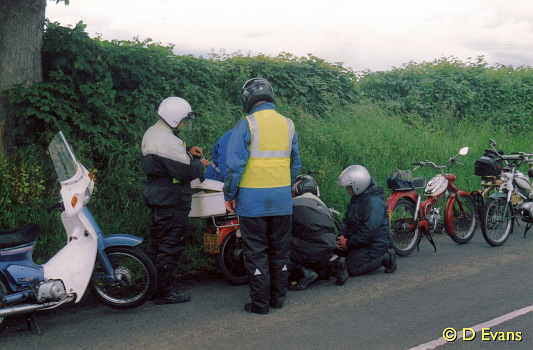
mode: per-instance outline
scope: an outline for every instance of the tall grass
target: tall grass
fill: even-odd
[[[472,174],[475,160],[483,154],[483,150],[489,147],[488,140],[493,138],[505,152],[518,151],[533,152],[533,146],[531,142],[533,133],[529,127],[512,135],[502,128],[494,127],[490,121],[482,121],[471,119],[454,120],[443,113],[441,117],[427,121],[414,114],[402,115],[387,111],[370,104],[362,104],[334,110],[323,116],[300,115],[294,118],[299,136],[300,153],[304,170],[311,168],[320,171],[324,175],[315,177],[320,186],[322,198],[331,206],[343,211],[349,200],[347,193],[335,186],[336,179],[345,168],[354,164],[360,164],[366,167],[380,186],[386,188],[386,179],[394,169],[415,169],[411,163],[423,160],[430,160],[442,166],[464,146],[469,146],[469,154],[458,159],[463,165],[455,165],[449,170],[457,176],[456,184],[459,188],[469,191],[479,188],[480,179]],[[435,171],[428,167],[415,170],[414,176],[424,176],[428,179],[435,175]]]
[[[361,104],[329,109],[321,115],[312,115],[292,106],[279,103],[277,107],[280,112],[294,121],[299,138],[300,155],[302,160],[302,174],[311,169],[320,173],[313,176],[319,185],[322,199],[330,206],[343,213],[350,199],[344,188],[336,187],[336,180],[343,169],[353,164],[361,164],[367,168],[380,186],[386,188],[386,179],[394,169],[413,169],[412,162],[430,160],[443,165],[464,146],[470,147],[468,155],[458,158],[463,165],[455,165],[451,171],[457,175],[456,183],[459,188],[469,191],[479,188],[480,179],[473,175],[474,162],[488,146],[488,140],[492,138],[498,142],[498,147],[509,153],[513,151],[533,152],[531,128],[525,127],[512,135],[502,128],[493,126],[492,121],[469,119],[455,120],[444,111],[429,121],[414,114],[399,114],[371,104]],[[90,140],[71,140],[80,161],[96,174],[96,188],[89,206],[97,222],[104,233],[129,233],[145,238],[149,236],[150,211],[146,208],[142,199],[142,185],[145,177],[140,165],[140,140],[136,140],[134,147],[125,147],[117,151],[110,151],[104,163],[94,163],[84,146]],[[46,206],[58,198],[58,191],[41,191],[39,199],[34,196],[31,202],[15,203],[6,179],[19,176],[22,168],[33,177],[44,181],[54,171],[47,155],[34,144],[25,149],[18,149],[13,154],[0,159],[0,195],[0,229],[6,229],[32,221],[44,228],[33,256],[39,262],[45,261],[67,242],[59,217],[59,212],[46,213]],[[200,145],[209,159],[212,144],[242,117],[242,113],[234,106],[217,101],[216,107],[210,104],[203,105],[203,117],[195,121],[193,132],[182,134],[183,139],[190,145]],[[180,258],[179,272],[188,275],[215,270],[213,255],[202,252],[202,242],[205,219],[192,219],[190,236],[187,248]],[[414,172],[414,176],[424,176],[428,179],[436,173],[431,168],[422,168]],[[12,202],[7,204],[8,193]]]

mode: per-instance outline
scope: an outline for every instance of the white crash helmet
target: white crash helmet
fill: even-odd
[[[371,177],[367,169],[360,165],[353,165],[343,170],[337,181],[337,186],[343,186],[341,187],[351,186],[354,194],[358,195],[368,188],[371,183]]]
[[[195,118],[195,114],[192,111],[191,107],[187,101],[182,98],[178,97],[169,97],[164,100],[160,103],[157,114],[172,128],[177,128],[182,121],[186,118],[189,120],[193,120]]]

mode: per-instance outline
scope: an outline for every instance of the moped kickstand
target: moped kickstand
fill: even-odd
[[[436,246],[432,237],[430,233],[425,233],[424,236],[426,237],[433,247],[435,252],[437,251]],[[417,251],[419,251],[419,247],[421,240],[420,240],[417,245]]]
[[[27,313],[26,322],[27,326],[29,331],[33,331],[32,326],[32,324],[34,329],[35,327],[35,331],[39,336],[43,335],[43,333],[40,328],[35,317],[35,313],[33,312],[28,314]]]

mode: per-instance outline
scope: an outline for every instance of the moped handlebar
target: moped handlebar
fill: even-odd
[[[418,165],[412,170],[416,170],[421,167],[427,166],[431,166],[435,169],[441,170],[442,171],[447,168],[451,167],[451,166],[456,163],[462,165],[464,165],[465,164],[458,162],[453,156],[449,161],[447,165],[440,165],[440,166],[433,162],[428,160],[422,161],[415,163],[411,163],[411,165]]]
[[[440,166],[431,161],[427,160],[424,160],[419,162],[411,163],[411,165],[415,165],[419,166],[414,169],[414,170],[418,169],[420,167],[431,165],[433,168],[441,170],[442,173],[444,168],[445,169],[452,166],[453,164],[457,163],[461,165],[465,165],[464,164],[457,161],[457,157],[460,155],[466,155],[468,152],[468,147],[463,147],[459,152],[458,154],[450,158],[449,159],[448,163],[446,165],[442,165]]]
[[[524,158],[528,158],[533,157],[533,154],[529,154],[524,152],[512,152],[510,153],[519,155]]]
[[[526,162],[530,165],[533,165],[533,154],[529,154],[524,152],[512,152],[511,151],[512,155],[502,156],[502,160],[503,158],[507,163],[507,159],[508,160],[512,161],[513,165],[514,166],[519,167],[524,163],[522,162]]]

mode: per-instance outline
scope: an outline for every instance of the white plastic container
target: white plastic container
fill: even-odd
[[[208,179],[201,183],[198,178],[191,182],[191,187],[195,193],[192,196],[191,211],[188,217],[204,217],[227,214],[224,202],[224,198],[222,190],[224,183],[219,181]]]

